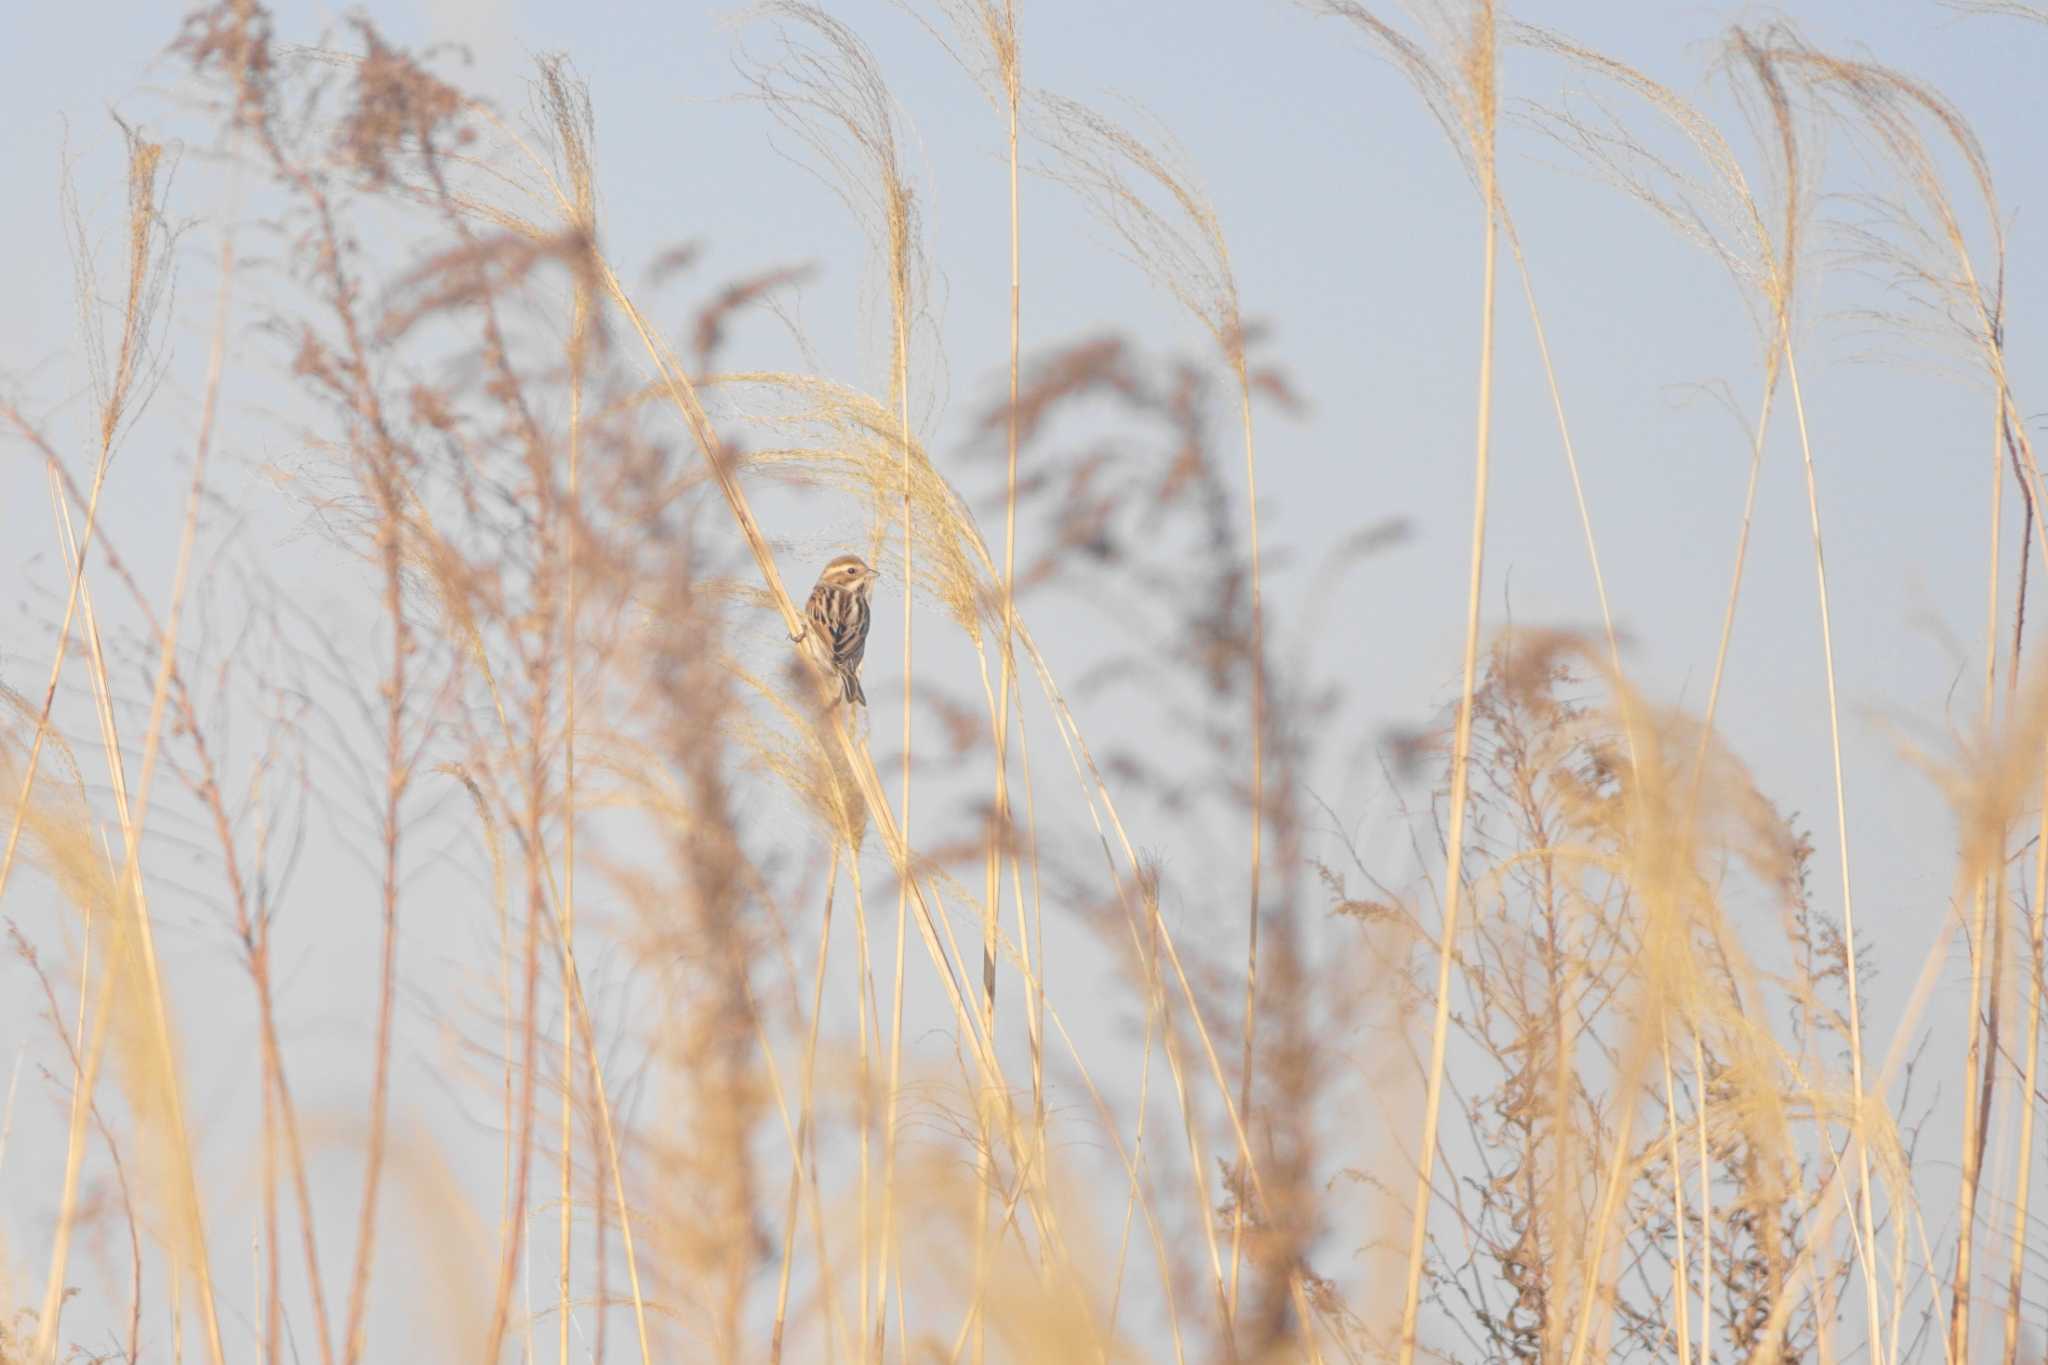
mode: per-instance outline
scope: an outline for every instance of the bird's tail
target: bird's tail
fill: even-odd
[[[841,673],[844,698],[849,704],[857,703],[865,707],[867,704],[863,689],[856,674],[851,669],[843,669]]]

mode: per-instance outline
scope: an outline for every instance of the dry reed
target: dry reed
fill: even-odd
[[[1175,140],[1025,84],[1017,6],[983,0],[911,8],[998,114],[1009,230],[972,268],[1008,274],[1006,383],[956,441],[935,402],[945,349],[908,122],[879,53],[836,13],[788,0],[759,8],[741,67],[750,92],[847,208],[881,283],[875,383],[761,360],[751,323],[815,269],[774,265],[703,287],[683,328],[656,324],[697,248],[657,252],[642,294],[610,253],[593,100],[565,57],[542,59],[524,119],[466,93],[441,62],[352,19],[334,49],[287,47],[256,0],[222,0],[191,15],[174,48],[233,175],[172,557],[159,567],[124,544],[122,452],[172,361],[173,158],[128,127],[120,284],[103,299],[87,216],[66,188],[90,409],[79,434],[0,404],[52,500],[60,586],[40,693],[4,692],[0,783],[12,796],[0,891],[53,913],[8,930],[54,1050],[31,1044],[51,1160],[43,1284],[0,1329],[0,1360],[60,1361],[81,1317],[117,1323],[111,1359],[181,1358],[193,1326],[209,1359],[383,1359],[418,1310],[449,1359],[728,1360],[1757,1360],[1971,1358],[1987,1237],[2003,1232],[2003,1359],[2029,1349],[2032,1179],[2048,893],[2048,689],[2023,662],[2027,578],[2046,494],[2008,360],[2007,233],[1987,154],[1956,103],[1890,67],[1819,51],[1785,24],[1732,31],[1720,66],[1749,138],[1636,68],[1476,3],[1420,4],[1399,24],[1349,0],[1317,0],[1412,84],[1479,193],[1478,346],[1460,680],[1442,723],[1380,746],[1409,862],[1372,853],[1320,794],[1349,691],[1317,673],[1339,584],[1406,529],[1377,512],[1323,560],[1300,607],[1269,600],[1255,412],[1305,410],[1245,309],[1224,222]],[[1867,323],[1963,346],[1994,398],[1982,714],[1950,755],[1913,754],[1957,811],[1950,918],[1900,1017],[1866,1018],[1873,947],[1852,896],[1851,794],[1875,777],[1844,758],[1849,669],[1823,543],[1833,452],[1801,389],[1801,313],[1829,226],[1882,281]],[[1626,673],[1595,500],[1504,178],[1521,126],[1543,133],[1724,266],[1755,325],[1760,386],[1710,680],[1697,716],[1647,696]],[[1790,395],[1819,614],[1838,866],[1816,891],[1815,846],[1719,732],[1778,392]],[[1600,615],[1600,634],[1486,627],[1498,250],[1503,233],[1520,274]],[[1207,333],[1192,356],[1114,332],[1025,349],[1022,208],[1030,154]],[[224,1272],[239,1206],[201,1157],[200,1075],[180,1040],[206,978],[159,928],[194,881],[253,1005],[245,1066],[253,1095],[252,1166],[249,1286]],[[835,704],[782,573],[832,537],[858,539],[900,596],[901,750],[874,751],[861,714]],[[324,1075],[291,974],[305,932],[281,891],[308,840],[331,844],[358,880],[324,894],[368,934],[342,1075]],[[1939,1029],[1934,989],[1952,931],[1967,942],[1954,1246],[1933,1219],[1909,1058]],[[226,493],[292,517],[326,553],[344,609],[294,599],[215,517]],[[263,419],[228,406],[235,338],[254,330],[296,454],[267,490],[216,458]],[[431,1038],[449,1101],[490,1136],[462,1148],[424,1122],[408,1085]],[[1831,145],[1857,146],[1891,183],[1876,196],[1828,200]],[[1525,59],[1593,88],[1550,106],[1503,95]],[[1065,612],[1098,611],[1117,631],[1095,657],[1065,639]],[[1151,852],[1171,827],[1198,845],[1199,871]],[[432,960],[452,920],[474,955]],[[1033,260],[1073,249],[1034,227]],[[1157,715],[1169,745],[1117,720]]]

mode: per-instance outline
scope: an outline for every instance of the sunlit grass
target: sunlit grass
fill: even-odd
[[[9,404],[16,487],[48,501],[65,591],[39,693],[5,692],[0,767],[10,820],[0,890],[57,909],[11,939],[50,1036],[27,1045],[62,1104],[37,1115],[63,1165],[25,1175],[3,1136],[0,1174],[54,1191],[38,1243],[8,1247],[0,1359],[396,1360],[409,1313],[448,1359],[1193,1360],[1984,1359],[1991,1311],[2011,1361],[2042,1325],[2026,1291],[2048,846],[2048,686],[2028,680],[2003,566],[2038,554],[2041,480],[2006,352],[2006,230],[1987,160],[1959,107],[1897,70],[1816,50],[1785,25],[1733,30],[1718,68],[1749,124],[1727,132],[1667,84],[1481,3],[1425,5],[1399,21],[1347,0],[1310,4],[1414,86],[1472,180],[1477,329],[1470,506],[1429,511],[1469,527],[1458,685],[1439,728],[1382,748],[1413,856],[1380,866],[1311,785],[1332,703],[1279,643],[1294,625],[1362,629],[1324,602],[1270,603],[1261,551],[1259,417],[1299,406],[1241,299],[1228,228],[1170,133],[1028,85],[1030,13],[982,0],[920,15],[989,99],[1005,166],[966,193],[1005,199],[1009,234],[963,267],[1008,280],[1008,384],[975,425],[1002,472],[934,437],[912,397],[944,361],[908,126],[883,66],[845,18],[782,0],[752,14],[738,44],[748,90],[837,194],[874,266],[883,390],[738,353],[736,321],[810,276],[795,265],[706,289],[690,326],[669,331],[661,277],[609,255],[599,104],[562,57],[542,60],[524,113],[493,108],[359,20],[336,51],[288,46],[252,0],[225,0],[188,18],[171,51],[266,217],[176,202],[163,146],[130,132],[119,279],[67,191],[91,414],[87,450]],[[1809,425],[1796,345],[1834,145],[1891,180],[1848,238],[1885,276],[1901,337],[1936,319],[1968,351],[1993,395],[1981,708],[1953,754],[1915,753],[1957,811],[1952,906],[1970,961],[1957,1149],[1921,1147],[1906,1061],[1927,1036],[1946,934],[1899,1019],[1866,1018],[1864,973],[1892,956],[1858,934],[1843,722],[1825,539],[1831,433]],[[1647,208],[1723,268],[1756,327],[1757,407],[1707,689],[1696,715],[1645,694],[1626,673],[1570,414],[1501,167],[1502,83],[1521,59],[1563,64],[1597,99],[1513,109],[1624,197],[1582,188],[1586,213]],[[1798,432],[1840,865],[1829,869],[1718,731],[1772,418],[1788,405]],[[1486,611],[1497,277],[1503,238],[1524,286],[1601,633],[1506,628]],[[195,630],[189,610],[220,484],[206,453],[253,415],[220,407],[232,336],[261,335],[309,468],[265,492],[345,554],[360,641],[250,571],[237,630]],[[217,235],[219,270],[175,566],[158,582],[103,527],[130,434],[180,342],[168,277],[180,240]],[[332,1076],[309,1082],[275,938],[321,899],[274,895],[306,839],[344,846],[370,889],[327,908],[372,920],[376,968],[355,989],[361,1092],[335,1120]],[[1192,321],[1197,346],[1034,336],[1027,261],[1088,247],[1025,233],[1033,194],[1072,194]],[[807,579],[817,534],[776,520],[808,504],[884,571],[901,612],[900,721],[837,702],[783,573]],[[178,1024],[206,1007],[156,939],[165,900],[197,897],[244,970],[257,1024],[246,1057],[187,1056]],[[214,1073],[241,1067],[261,1098],[253,1132],[203,1126],[204,1144],[250,1152],[247,1190],[207,1181],[192,1115]],[[448,1056],[450,1099],[488,1138],[426,1130],[395,1079],[423,1018]],[[1056,672],[1062,591],[1121,622],[1135,646],[1078,683]],[[469,925],[489,948],[443,996],[412,1000],[417,925]],[[1153,856],[1180,820],[1232,876],[1191,883]],[[1317,596],[1399,531],[1363,514]],[[100,627],[110,598],[143,623],[140,678]],[[1923,1172],[1960,1170],[1960,1220],[1922,1206]],[[1110,708],[1142,705],[1175,747],[1142,750]],[[1083,411],[1116,439],[1075,454],[1058,424]],[[2025,511],[2020,545],[2001,542],[2008,476]],[[418,889],[432,875],[468,886],[463,905]],[[1986,1162],[2000,1122],[2018,1155]],[[946,656],[983,696],[954,696]]]

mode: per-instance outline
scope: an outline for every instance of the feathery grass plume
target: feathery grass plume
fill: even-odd
[[[747,467],[788,483],[839,490],[867,508],[872,523],[899,509],[907,491],[911,535],[921,554],[909,566],[908,587],[935,600],[978,647],[987,629],[1000,624],[1001,595],[994,581],[994,560],[962,498],[930,459],[921,442],[901,430],[896,413],[865,393],[829,380],[794,374],[737,372],[716,376],[706,390],[726,400],[736,423],[766,429],[778,443],[748,452]],[[801,445],[779,444],[791,435],[807,442]]]
[[[1763,378],[1733,570],[1703,720],[1709,734],[1716,722],[1735,615],[1744,578],[1762,455],[1781,373],[1788,357],[1799,248],[1810,193],[1810,165],[1798,154],[1801,141],[1791,108],[1770,64],[1744,34],[1736,40],[1740,59],[1730,69],[1751,71],[1762,88],[1745,102],[1761,144],[1776,151],[1766,174],[1777,193],[1777,212],[1771,211],[1769,192],[1755,190],[1733,146],[1709,119],[1673,90],[1621,62],[1538,27],[1514,25],[1509,34],[1517,44],[1567,61],[1573,68],[1630,94],[1675,131],[1702,165],[1690,172],[1656,151],[1605,105],[1592,114],[1579,107],[1524,106],[1525,115],[1624,193],[1653,211],[1684,237],[1707,250],[1728,272],[1762,342]]]
[[[1959,848],[1956,904],[1968,887],[1979,904],[1990,901],[1988,917],[1981,908],[1969,935],[1973,980],[1959,1221],[1954,1277],[1950,1287],[1949,1327],[1951,1350],[1968,1347],[1973,1293],[1971,1257],[1975,1218],[1992,1115],[1992,1092],[1997,1067],[2014,1061],[2000,1037],[2000,1001],[2017,986],[2004,941],[2013,931],[2007,920],[2005,867],[2016,858],[2009,832],[2025,825],[2030,801],[2038,800],[2044,777],[2037,769],[2044,733],[2048,733],[2048,685],[2038,677],[2014,687],[2002,726],[1990,718],[1945,762],[1922,759],[1948,796],[1955,815]],[[2016,1283],[2026,1257],[2025,1183],[2016,1195],[2010,1272]],[[2004,1322],[2008,1354],[2017,1343],[2021,1297],[2010,1287]],[[2041,986],[2039,958],[2035,956],[2023,979],[2036,998]],[[2019,1095],[2022,1112],[2032,1107],[2028,1090]],[[2038,1004],[2029,1004],[2029,1017],[2038,1023]]]
[[[163,340],[156,325],[174,287],[170,256],[177,239],[161,208],[171,189],[176,160],[166,161],[165,148],[116,120],[127,148],[127,238],[123,255],[122,285],[125,291],[117,313],[118,331],[109,341],[96,264],[72,181],[65,180],[65,223],[71,238],[74,293],[102,451],[112,450],[121,433],[139,417],[162,374]]]
[[[726,666],[738,683],[768,704],[784,723],[776,728],[741,718],[731,730],[736,743],[751,754],[751,762],[796,797],[838,844],[857,857],[867,829],[866,809],[844,759],[818,726],[816,698],[807,706],[729,659]]]
[[[49,680],[22,776],[22,784],[0,868],[0,892],[6,887],[20,833],[20,813],[33,783],[84,588],[85,570],[98,533],[100,501],[119,438],[145,407],[160,372],[159,314],[171,291],[170,261],[176,240],[161,210],[161,195],[167,190],[163,146],[120,124],[126,151],[125,267],[116,334],[109,340],[95,257],[71,180],[63,181],[64,222],[71,251],[74,291],[97,427],[96,456],[89,490],[81,500],[84,518]],[[10,405],[5,412],[18,435],[37,441],[19,412]],[[53,470],[56,466],[55,451],[46,451]]]
[[[2043,482],[2006,366],[2002,298],[2005,258],[2005,225],[1986,153],[1961,111],[1931,86],[1877,63],[1833,56],[1810,46],[1785,27],[1769,29],[1759,47],[1761,57],[1823,105],[1834,123],[1889,164],[1906,199],[1903,203],[1865,197],[1858,202],[1877,215],[1870,225],[1852,236],[1866,258],[1889,268],[1891,281],[1907,298],[1941,317],[1971,344],[1994,385],[2001,439],[2011,452],[2017,480],[2038,522]],[[1959,159],[1962,176],[1983,205],[1981,229],[1989,239],[1989,265],[1980,267],[1962,205],[1951,192],[1940,154],[1943,149]]]
[[[1737,32],[1726,69],[1732,74],[1748,69],[1762,82],[1755,92],[1739,79],[1733,83],[1760,146],[1776,150],[1764,163],[1765,185],[1757,188],[1733,145],[1705,114],[1675,91],[1626,64],[1541,27],[1515,23],[1507,34],[1517,45],[1558,58],[1641,102],[1681,138],[1700,166],[1690,171],[1657,149],[1598,97],[1557,107],[1527,102],[1518,109],[1534,126],[1577,154],[1588,167],[1714,257],[1729,273],[1763,343],[1768,374],[1792,309],[1799,247],[1814,190],[1810,163],[1801,154],[1797,115],[1766,73],[1761,51],[1749,34]]]
[[[874,56],[848,26],[804,0],[765,0],[747,12],[748,22],[768,28],[773,46],[769,55],[744,54],[740,67],[755,96],[816,160],[811,168],[843,204],[880,253],[890,327],[889,406],[903,412],[908,437],[910,355],[921,349],[916,333],[926,325],[927,272],[915,195],[903,160],[899,112]]]
[[[1491,171],[1497,113],[1490,42],[1477,25],[1490,21],[1490,10],[1459,5],[1451,0],[1423,0],[1402,6],[1421,35],[1412,37],[1356,0],[1296,0],[1305,10],[1349,23],[1411,83],[1482,197]]]
[[[1584,641],[1544,634],[1512,636],[1495,647],[1475,712],[1472,900],[1475,918],[1459,969],[1472,1003],[1459,1022],[1478,1058],[1492,1058],[1492,1075],[1461,1062],[1461,1094],[1496,1120],[1479,1130],[1487,1177],[1475,1221],[1480,1249],[1432,1291],[1448,1312],[1479,1312],[1480,1339],[1506,1354],[1607,1355],[1610,1331],[1639,1348],[1668,1349],[1674,1299],[1687,1293],[1686,1265],[1675,1259],[1636,1296],[1588,1250],[1601,1242],[1630,1245],[1671,1218],[1672,1155],[1662,1135],[1638,1146],[1630,1137],[1629,1109],[1674,1101],[1652,1086],[1661,1038],[1701,1039],[1715,1103],[1697,1094],[1685,1123],[1705,1123],[1713,1146],[1748,1171],[1729,1221],[1727,1271],[1746,1264],[1746,1229],[1796,1228],[1823,1196],[1798,1172],[1793,1114],[1853,1123],[1854,1093],[1784,1050],[1752,1008],[1767,986],[1727,921],[1725,864],[1735,859],[1752,887],[1773,898],[1787,893],[1802,847],[1739,766],[1714,747],[1696,805],[1688,757],[1697,750],[1692,722],[1647,708]],[[1754,1261],[1773,1277],[1751,1289],[1759,1322],[1778,1304],[1790,1255],[1764,1243]],[[1885,1179],[1903,1181],[1903,1160],[1888,1124],[1873,1131],[1874,1158]],[[1611,701],[1598,709],[1564,699],[1582,688],[1582,669],[1605,681]],[[1795,1007],[1813,1011],[1801,978],[1776,982]],[[1801,1315],[1782,1340],[1810,1342],[1820,1319]],[[1483,1308],[1496,1275],[1513,1291],[1508,1308]],[[1635,764],[1622,761],[1627,736],[1634,736]]]
[[[2004,458],[2008,456],[2025,502],[2029,537],[2022,539],[2022,566],[2033,527],[2040,521],[2044,484],[2012,388],[2006,363],[2003,294],[2005,267],[2004,225],[1986,154],[1955,105],[1924,84],[1879,64],[1824,54],[1782,27],[1768,33],[1765,54],[1802,90],[1816,98],[1850,135],[1868,143],[1881,164],[1889,164],[1906,199],[1884,206],[1860,237],[1865,252],[1887,266],[1908,300],[1931,304],[1977,353],[1994,387],[1993,496],[1984,704],[1990,714],[1997,658],[1998,548],[1996,536]],[[1973,891],[1970,939],[1972,980],[1966,1063],[1976,1091],[1964,1096],[1961,1212],[1951,1304],[1949,1350],[1967,1359],[1977,1203],[1996,1081],[2007,928],[2004,860],[1983,862],[1987,880]],[[1966,179],[1982,202],[1993,268],[1978,269],[1960,206],[1951,195],[1936,149],[1943,147],[1959,158]],[[2011,1281],[2004,1327],[2008,1353],[2016,1347],[2019,1322],[2019,1266],[2025,1257],[2024,1208],[2014,1221]],[[2013,668],[2016,685],[2018,665],[2016,635]]]
[[[1116,238],[1119,252],[1186,308],[1206,328],[1233,367],[1241,362],[1246,338],[1228,246],[1218,217],[1187,164],[1188,156],[1168,132],[1155,124],[1150,144],[1108,116],[1074,99],[1042,92],[1033,99],[1032,115],[1057,158],[1046,172],[1076,192]]]
[[[2042,789],[2044,743],[2048,743],[2048,679],[2037,675],[2018,686],[2004,715],[1987,716],[1976,731],[1959,740],[1952,755],[1911,754],[1919,766],[1940,784],[1956,817],[1958,853],[1950,904],[1955,915],[2010,857],[2007,833],[2023,820]],[[1884,1090],[1903,1065],[1942,962],[1946,934],[1921,972],[1877,1082]],[[1959,1335],[1956,1298],[1968,1299],[1954,1282],[1943,1286],[1921,1232],[1922,1272],[1934,1301],[1925,1323],[1934,1328],[1943,1288],[1951,1291],[1943,1344],[1950,1349]],[[1796,1258],[1790,1270],[1795,1276],[1805,1270],[1811,1243]],[[1786,1308],[1778,1304],[1767,1324],[1774,1329],[1782,1322]]]
[[[943,25],[933,22],[916,0],[898,1],[966,72],[995,111],[1013,120],[1022,102],[1018,30],[1015,0],[931,0],[930,7],[943,16]]]

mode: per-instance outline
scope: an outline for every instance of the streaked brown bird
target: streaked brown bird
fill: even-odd
[[[841,683],[844,701],[867,705],[858,677],[870,625],[870,591],[878,573],[855,554],[835,556],[824,568],[806,603],[806,615],[811,626],[816,628],[828,653],[830,664]]]

